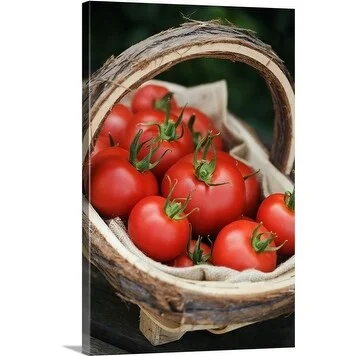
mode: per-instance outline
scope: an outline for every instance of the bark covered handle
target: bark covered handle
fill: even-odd
[[[245,63],[256,69],[265,80],[272,95],[275,116],[271,161],[280,171],[288,175],[291,173],[294,161],[294,87],[293,82],[283,62],[269,46],[258,39],[251,31],[221,24],[215,22],[189,22],[182,25],[157,34],[132,46],[115,58],[111,57],[98,71],[94,73],[86,84],[83,91],[83,147],[85,156],[92,138],[106,114],[114,104],[132,90],[178,63],[191,59],[205,57],[226,59]]]

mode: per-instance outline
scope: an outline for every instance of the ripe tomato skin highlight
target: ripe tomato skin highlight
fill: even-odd
[[[189,257],[186,251],[185,251],[181,254],[169,264],[170,266],[175,267],[189,267],[194,266],[192,259]],[[203,255],[207,255],[211,253],[211,250],[209,246],[202,242],[200,244],[200,248],[203,252]],[[196,240],[191,240],[191,243],[189,249],[190,253],[193,253],[195,247],[197,242]]]
[[[246,195],[246,200],[245,205],[243,211],[243,215],[248,217],[255,218],[260,202],[261,191],[261,187],[256,175],[248,177],[245,181]],[[235,158],[228,153],[221,151],[217,151],[217,158],[231,164],[239,170],[243,177],[251,174],[255,171],[252,168],[240,160]]]
[[[119,156],[124,158],[129,159],[129,152],[121,147],[117,146],[113,147],[108,147],[104,149],[99,152],[94,156],[91,157],[89,161],[89,165],[92,165],[101,160],[108,157],[115,157]]]
[[[245,206],[242,214],[248,217],[255,218],[260,203],[261,191],[261,187],[256,175],[248,177],[245,181],[246,195],[246,199]],[[238,163],[237,168],[241,173],[243,177],[247,176],[255,172],[254,170],[243,162],[237,159]]]
[[[128,232],[134,244],[147,256],[159,262],[164,262],[172,260],[182,253],[186,248],[189,238],[190,230],[187,218],[180,220],[175,220],[168,217],[164,211],[165,198],[158,196],[150,196],[139,201],[132,210],[128,222]]]
[[[164,139],[161,143],[159,148],[152,156],[151,162],[153,162],[160,158],[165,151],[168,150],[158,165],[151,170],[160,182],[164,174],[173,164],[186,155],[194,151],[194,143],[190,132],[184,123],[182,123],[177,129],[177,136],[179,137],[183,131],[183,136],[177,140],[168,141]],[[166,116],[165,112],[153,109],[149,109],[138,113],[133,117],[128,126],[125,139],[122,142],[122,147],[128,149],[135,136],[141,128],[143,132],[139,141],[141,143],[159,135],[159,128],[155,125],[141,125],[154,122],[160,124],[164,123]],[[141,159],[148,154],[149,148],[145,144],[139,152],[138,158]],[[170,117],[172,121],[176,122],[177,118],[173,113]]]
[[[262,222],[265,227],[276,234],[275,243],[280,246],[286,239],[288,241],[277,251],[282,255],[292,256],[295,251],[295,215],[294,211],[288,208],[285,203],[283,193],[275,193],[264,199],[259,208],[257,214],[257,222]]]
[[[131,106],[133,113],[137,113],[137,112],[146,110],[154,108],[154,102],[163,98],[166,94],[170,93],[168,89],[162,86],[153,84],[149,84],[139,88],[132,99]],[[171,98],[170,103],[171,109],[172,109],[178,106],[174,98]]]
[[[173,165],[166,173],[161,184],[161,191],[163,196],[167,196],[169,189],[169,181],[166,176],[169,176],[172,182],[176,180],[178,181],[177,185],[173,193],[172,198],[178,198],[182,196],[187,196],[190,192],[192,197],[185,211],[187,214],[194,208],[199,208],[199,211],[192,212],[188,217],[195,235],[212,236],[218,233],[220,229],[229,223],[237,219],[241,216],[245,200],[245,185],[241,173],[231,165],[217,159],[215,171],[212,176],[211,183],[227,183],[227,184],[216,186],[209,186],[196,178],[194,171],[193,158],[193,154],[189,154]]]
[[[246,220],[239,220],[231,223],[224,227],[219,233],[215,241],[212,252],[212,260],[214,265],[227,267],[238,271],[242,271],[248,269],[255,269],[264,272],[271,272],[276,268],[277,260],[277,256],[276,251],[272,251],[256,252],[251,243],[251,238],[255,229],[260,224]],[[269,237],[269,232],[265,227],[261,226],[259,232],[264,233],[261,238],[261,242]],[[273,240],[269,245],[269,247],[276,247]]]
[[[188,126],[189,121],[192,115],[195,115],[195,121],[193,127],[194,131],[201,133],[201,137],[206,136],[210,130],[211,130],[214,135],[218,134],[219,132],[212,122],[211,118],[198,109],[193,107],[188,106],[184,109],[182,121]],[[224,146],[223,147],[223,142],[221,136],[217,136],[214,140],[214,143],[216,150],[223,150]],[[183,108],[178,107],[170,111],[178,117],[182,113]]]
[[[158,194],[159,189],[157,181],[153,174],[149,171],[141,173],[128,161],[128,152],[119,147],[110,147],[100,152],[94,156],[90,163],[90,179],[87,191],[87,197],[89,194],[89,200],[94,207],[103,218],[113,218],[118,217],[126,219],[134,205],[144,197]]]
[[[128,160],[129,158],[129,152],[126,150],[117,146],[113,147],[108,147],[104,148],[95,154],[96,155],[92,154],[92,155],[86,164],[84,165],[83,172],[82,176],[83,176],[84,191],[88,193],[88,187],[89,177],[90,171],[93,166],[95,167],[95,163],[105,158],[106,157],[115,157],[119,156],[124,158]]]
[[[127,126],[133,115],[129,108],[122,104],[118,103],[113,106],[112,109],[105,119],[104,123],[100,130],[100,136],[109,137],[109,132],[112,137],[115,143],[116,144],[120,144],[123,138],[126,134],[126,130]]]
[[[120,144],[122,140],[126,133],[126,128],[133,115],[129,108],[128,108],[122,104],[116,104],[105,119],[98,136],[95,142],[93,149],[91,153],[91,157],[93,156],[105,148],[112,147],[109,136],[110,134],[115,146]]]

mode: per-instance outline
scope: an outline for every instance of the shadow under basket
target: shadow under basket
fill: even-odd
[[[266,81],[273,99],[275,116],[273,144],[269,155],[252,128],[227,112],[220,126],[224,140],[231,143],[231,153],[243,139],[248,161],[262,166],[261,171],[267,176],[271,191],[291,189],[292,183],[289,178],[294,164],[294,94],[293,83],[283,63],[269,46],[260,41],[251,31],[213,22],[192,22],[160,33],[134,45],[117,57],[111,57],[87,82],[83,91],[83,163],[87,160],[89,148],[107,114],[115,103],[121,101],[142,84],[176,64],[190,59],[205,57],[225,59],[246,63],[256,69]],[[275,277],[264,280],[221,281],[192,280],[179,277],[145,264],[120,241],[83,195],[83,254],[101,271],[120,297],[138,305],[140,309],[140,330],[153,345],[157,345],[177,340],[187,331],[206,330],[216,334],[227,332],[246,325],[294,312],[295,282],[294,256],[289,268]]]

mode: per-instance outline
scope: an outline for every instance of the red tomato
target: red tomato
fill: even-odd
[[[167,169],[180,159],[189,153],[193,152],[194,148],[193,140],[190,132],[183,122],[178,123],[176,115],[170,114],[168,121],[166,112],[153,109],[142,111],[134,115],[127,128],[126,136],[122,143],[122,147],[128,148],[139,130],[144,130],[140,140],[140,144],[153,138],[157,138],[157,142],[160,142],[160,147],[152,154],[151,162],[157,161],[164,153],[164,156],[156,166],[151,170],[160,181]],[[144,144],[137,158],[141,158],[148,155],[149,151],[149,147]],[[149,123],[155,123],[155,125],[144,125]]]
[[[168,264],[169,266],[176,267],[190,267],[194,266],[194,264],[192,260],[188,255],[186,252],[184,252]]]
[[[237,168],[240,172],[244,178],[245,182],[246,194],[246,199],[245,206],[243,210],[243,215],[253,218],[255,217],[260,203],[261,189],[260,184],[257,178],[256,174],[252,174],[255,172],[251,167],[227,153],[222,151],[217,151],[217,158],[224,161],[228,162]]]
[[[141,87],[137,90],[132,100],[131,104],[133,113],[137,113],[137,112],[145,110],[154,108],[160,110],[165,110],[169,102],[171,109],[177,107],[176,101],[172,98],[167,100],[167,95],[170,93],[168,89],[164,87],[159,85],[150,84]]]
[[[198,260],[196,264],[206,263],[210,259],[211,251],[210,247],[204,243],[200,241],[200,245],[197,247],[197,240],[191,240],[189,246],[189,254],[185,251],[181,254],[173,261],[171,262],[170,266],[175,267],[188,267],[193,266],[195,265],[193,261],[195,256],[193,256],[194,252],[194,250],[199,247],[199,250],[196,251],[196,255]],[[197,256],[198,254],[201,256]]]
[[[90,156],[93,156],[97,153],[106,148],[114,146],[119,145],[125,135],[126,129],[128,122],[132,119],[132,114],[130,110],[125,106],[121,104],[115,104],[104,121],[103,125],[100,130],[99,134],[96,140],[92,151]]]
[[[199,141],[203,137],[207,135],[210,130],[215,135],[219,133],[219,130],[216,129],[211,119],[205,114],[197,108],[187,106],[184,109],[182,117],[182,120],[192,132],[193,137],[195,145],[197,145]],[[214,141],[215,147],[218,150],[223,150],[223,142],[221,136],[217,136]],[[178,117],[181,113],[183,108],[178,108],[172,109],[172,113]],[[190,119],[194,115],[195,119],[191,128],[189,125],[188,126]]]
[[[126,130],[127,126],[133,115],[128,107],[119,103],[114,105],[109,113],[105,119],[103,125],[100,130],[100,135],[108,138],[110,133],[115,144],[120,144],[123,138],[126,134]]]
[[[276,193],[269,196],[261,203],[257,213],[257,221],[261,221],[266,228],[276,234],[275,242],[279,245],[286,243],[280,248],[279,253],[281,254],[290,256],[294,254],[295,250],[295,223],[294,200],[294,189],[293,193],[289,195],[288,194]]]
[[[260,224],[245,220],[238,220],[224,227],[219,233],[214,244],[212,254],[212,258],[214,265],[228,267],[235,270],[240,271],[248,269],[255,269],[264,272],[271,272],[276,268],[277,260],[277,255],[274,242],[270,232]]]
[[[91,157],[89,161],[89,165],[91,165],[96,164],[94,163],[103,159],[103,158],[110,157],[115,157],[119,156],[124,158],[129,159],[129,152],[125,149],[121,147],[117,146],[113,146],[115,147],[108,147],[104,149],[99,152],[94,156]]]
[[[90,178],[88,184],[84,185],[89,200],[100,215],[104,218],[110,218],[119,217],[126,219],[134,205],[144,197],[152,195],[157,195],[159,190],[157,181],[154,175],[149,171],[149,167],[142,164],[139,167],[135,156],[128,158],[128,152],[119,147],[113,147],[102,150],[91,159],[89,172]]]
[[[199,159],[199,146],[197,146],[196,153],[187,155],[172,166],[166,173],[161,186],[162,195],[167,196],[169,189],[169,181],[168,177],[173,181],[178,181],[177,186],[173,193],[173,197],[187,196],[191,192],[191,198],[186,210],[188,212],[197,207],[200,210],[187,217],[192,225],[193,231],[196,235],[213,235],[217,234],[219,230],[229,223],[237,219],[241,216],[245,201],[245,184],[241,173],[232,165],[218,159]]]
[[[108,147],[104,149],[104,148],[97,153],[92,155],[88,161],[85,165],[83,169],[83,175],[84,189],[86,192],[88,188],[89,176],[91,167],[95,166],[95,162],[97,162],[105,158],[106,157],[115,157],[119,156],[124,158],[128,160],[129,158],[129,152],[126,150],[118,146],[112,147]]]
[[[261,199],[260,200],[261,194],[261,187],[256,175],[257,174],[252,174],[255,172],[252,168],[241,161],[237,159],[238,163],[237,167],[240,172],[244,178],[245,182],[246,194],[246,199],[245,206],[243,210],[243,215],[254,218],[256,215]]]
[[[165,198],[158,196],[151,196],[143,199],[136,204],[132,210],[128,222],[128,232],[134,244],[145,254],[156,261],[163,262],[169,261],[180,255],[186,248],[190,234],[189,222],[186,216],[182,215],[184,208],[184,204],[176,201],[171,201],[170,197]]]
[[[107,136],[101,136],[100,133],[96,140],[92,151],[91,152],[91,157],[92,157],[104,149],[107,148],[111,147],[111,145],[110,138]]]

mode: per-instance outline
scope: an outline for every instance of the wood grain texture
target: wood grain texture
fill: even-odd
[[[109,58],[102,68],[95,72],[85,86],[83,93],[83,133],[85,148],[89,147],[91,137],[86,135],[89,127],[89,123],[93,124],[93,118],[97,121],[94,125],[94,136],[105,116],[97,117],[101,106],[107,112],[115,102],[119,100],[131,90],[135,89],[147,80],[152,78],[178,63],[194,58],[207,57],[224,59],[246,63],[256,69],[265,80],[271,92],[275,113],[274,137],[271,152],[271,162],[284,173],[290,174],[294,158],[294,84],[283,62],[269,46],[258,39],[251,31],[230,26],[222,25],[216,22],[192,22],[160,33],[134,45],[118,56]]]
[[[185,331],[181,332],[177,331],[168,331],[160,327],[157,323],[153,321],[141,310],[140,313],[140,321],[139,326],[140,330],[150,343],[155,346],[164,344],[176,341],[180,339],[185,333]]]

